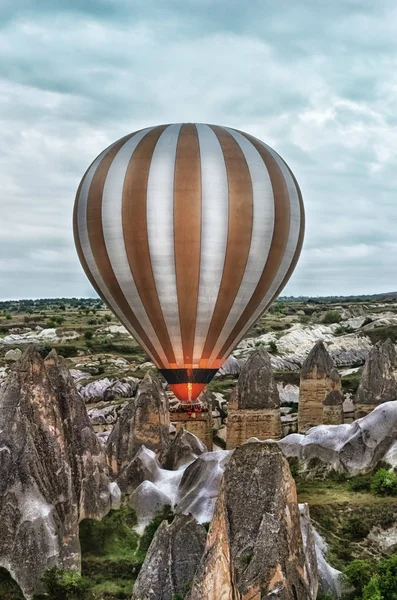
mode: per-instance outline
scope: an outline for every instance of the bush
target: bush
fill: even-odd
[[[46,593],[47,593],[52,600],[73,600],[86,599],[89,597],[88,593],[90,585],[88,581],[78,573],[75,571],[63,571],[57,567],[53,567],[45,572],[41,580]]]
[[[369,561],[365,560],[360,560],[358,559],[353,561],[344,569],[343,573],[348,582],[354,589],[355,593],[361,596],[364,589],[368,584],[372,577],[374,573],[374,567]]]
[[[272,341],[269,342],[269,352],[273,354],[277,354],[278,352],[278,348],[276,342],[272,340]]]
[[[385,496],[397,496],[397,475],[394,473],[384,468],[380,468],[376,473],[371,484],[371,492],[378,495]]]
[[[364,600],[386,600],[381,593],[379,586],[379,580],[378,576],[373,576],[367,586],[364,588],[362,598]],[[391,600],[391,596],[390,599]]]
[[[372,475],[358,475],[348,480],[348,486],[351,491],[358,492],[370,492],[372,483],[373,477]]]
[[[330,310],[325,313],[325,314],[323,318],[323,323],[326,324],[332,324],[339,323],[341,320],[341,316],[339,312],[335,310]]]
[[[87,340],[91,340],[93,337],[93,331],[91,330],[86,330],[84,334],[84,338]]]
[[[357,541],[365,538],[369,534],[370,528],[363,520],[359,515],[353,515],[347,519],[342,528],[342,533],[348,536],[352,540]]]

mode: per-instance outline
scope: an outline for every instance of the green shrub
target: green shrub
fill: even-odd
[[[371,484],[373,479],[373,475],[368,474],[366,475],[358,475],[348,480],[348,486],[351,491],[358,492],[371,492]]]
[[[371,578],[368,584],[363,591],[362,600],[393,600],[392,597],[384,597],[381,593],[379,586],[379,579],[377,575]],[[394,595],[393,598],[397,598]]]
[[[341,317],[340,313],[336,310],[330,310],[325,313],[325,314],[323,318],[323,323],[326,324],[333,324],[338,323],[341,321]]]
[[[67,571],[63,571],[57,567],[53,567],[45,572],[41,580],[45,591],[52,600],[76,600],[83,599],[87,600],[89,597],[89,582],[77,572],[71,570]]]
[[[376,473],[371,484],[371,492],[378,495],[385,496],[397,496],[397,475],[391,471],[384,468],[380,468]]]
[[[353,587],[356,594],[361,595],[365,587],[370,581],[374,573],[374,566],[367,560],[361,560],[357,559],[352,561],[344,570],[343,573],[345,577],[349,584]]]
[[[91,340],[93,338],[93,334],[94,335],[92,330],[86,330],[84,334],[84,338],[87,340]]]
[[[269,352],[273,354],[277,354],[278,353],[278,349],[277,345],[275,341],[271,340],[269,343]]]
[[[341,530],[343,534],[347,535],[351,540],[356,541],[363,539],[369,534],[370,528],[363,520],[360,516],[356,515],[351,515],[346,521],[343,525]]]
[[[6,569],[0,568],[0,598],[10,600],[24,600],[24,597],[17,583],[13,580],[11,576]]]

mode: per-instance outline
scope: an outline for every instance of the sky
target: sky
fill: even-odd
[[[300,262],[283,294],[290,295],[327,295],[375,293],[397,290],[397,3],[393,0],[246,0],[17,0],[2,0],[0,7],[0,121],[2,136],[0,147],[0,299],[87,296],[95,295],[79,264],[74,247],[71,221],[75,192],[86,167],[107,145],[129,132],[151,125],[185,121],[214,123],[238,128],[254,135],[271,145],[290,165],[300,185],[305,204],[307,222],[305,240]]]

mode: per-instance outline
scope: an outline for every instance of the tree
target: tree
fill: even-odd
[[[354,589],[357,595],[361,596],[365,587],[368,585],[374,573],[374,567],[369,561],[357,559],[353,561],[344,569],[343,573],[347,580],[351,585]]]

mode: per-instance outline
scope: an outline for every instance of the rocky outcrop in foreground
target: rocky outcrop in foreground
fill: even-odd
[[[178,595],[184,597],[187,587],[191,582],[205,547],[206,532],[203,526],[198,524],[192,517],[179,515],[169,525],[166,520],[161,524],[152,541],[145,560],[134,587],[132,600],[173,600]]]
[[[108,439],[106,449],[108,459],[114,473],[119,473],[133,458],[139,448],[143,445],[159,454],[165,453],[168,447],[170,422],[169,415],[168,398],[157,378],[151,373],[147,373],[138,387],[135,398],[123,409],[115,426]]]
[[[68,370],[53,351],[44,361],[34,348],[29,348],[3,384],[0,393],[0,565],[8,570],[28,599],[38,590],[40,577],[47,568],[58,564],[63,569],[80,568],[79,521],[84,518],[101,518],[111,507],[106,459],[89,422],[83,401],[77,392]]]
[[[287,457],[296,457],[302,464],[310,468],[310,460],[316,459],[322,463],[325,468],[332,469],[354,475],[371,471],[380,461],[384,460],[390,464],[397,465],[397,447],[396,443],[397,433],[397,401],[382,404],[377,407],[368,415],[350,424],[336,425],[322,425],[312,428],[306,435],[300,434],[292,434],[277,442]]]
[[[301,532],[295,485],[286,460],[275,443],[250,442],[236,450],[226,468],[209,533],[205,551],[193,581],[188,600],[229,600],[271,598],[282,600],[308,600],[315,597],[311,594],[318,591],[312,575],[307,572]]]
[[[355,406],[355,413],[356,419],[364,416],[370,412],[381,403],[390,401],[397,400],[397,354],[394,346],[390,339],[384,342],[378,342],[371,350],[364,367],[362,377],[354,400]]]
[[[264,348],[260,347],[247,361],[242,368],[237,385],[233,402],[230,404],[227,422],[227,448],[231,449],[239,446],[252,437],[263,439],[279,439],[281,435],[280,400],[277,384],[274,378],[269,355]]]

